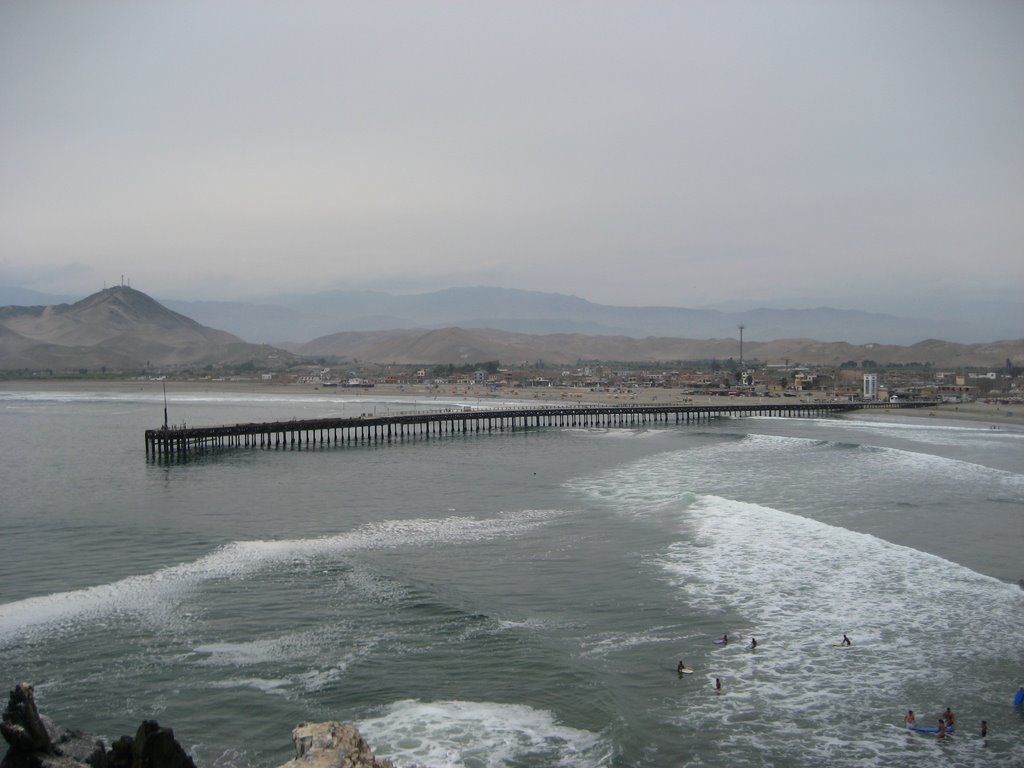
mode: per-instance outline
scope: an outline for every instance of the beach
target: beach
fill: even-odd
[[[305,383],[263,382],[240,380],[115,380],[103,381],[83,379],[9,379],[0,381],[0,391],[67,391],[125,393],[144,391],[162,393],[165,386],[169,398],[173,399],[175,393],[207,392],[290,395],[320,394],[357,400],[412,400],[422,403],[427,400],[470,402],[484,406],[489,402],[504,402],[619,405],[719,405],[781,402],[778,398],[695,394],[690,390],[658,388],[637,388],[617,390],[599,390],[557,387],[502,389],[493,390],[484,386],[433,386],[382,384],[369,388],[331,387]],[[895,409],[884,413],[865,411],[866,416],[904,417],[917,419],[969,421],[997,428],[1004,426],[1024,427],[1024,405],[976,401],[965,403],[943,403],[932,407]],[[829,399],[829,395],[821,393],[805,393],[789,402],[811,402]]]

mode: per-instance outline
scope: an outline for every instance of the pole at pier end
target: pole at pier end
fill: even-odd
[[[164,409],[164,431],[168,430],[168,412],[167,408],[166,387],[166,383],[164,380],[162,383],[163,387]]]

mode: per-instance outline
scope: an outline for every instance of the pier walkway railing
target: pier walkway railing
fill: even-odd
[[[687,424],[734,416],[817,417],[864,409],[890,409],[932,407],[939,403],[932,401],[905,401],[897,403],[862,401],[795,403],[779,402],[766,403],[705,405],[559,405],[498,409],[479,409],[469,408],[395,415],[295,420],[202,427],[167,427],[145,431],[146,454],[154,458],[186,455],[210,448],[245,447],[300,449],[304,447],[388,442],[426,436],[520,430],[541,427],[635,427],[652,423]]]

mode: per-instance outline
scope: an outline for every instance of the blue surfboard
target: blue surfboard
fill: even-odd
[[[1024,688],[1020,688],[1016,693],[1014,699],[1014,705],[1019,706],[1024,705]]]

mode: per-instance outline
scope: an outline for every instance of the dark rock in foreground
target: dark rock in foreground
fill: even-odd
[[[0,732],[9,745],[8,751],[0,764],[0,768],[76,768],[81,765],[93,768],[108,768],[107,755],[103,742],[91,735],[78,730],[60,729],[48,718],[39,713],[34,698],[34,691],[31,684],[22,682],[10,694],[8,705],[3,714]]]
[[[102,740],[78,730],[60,729],[37,709],[32,685],[23,681],[12,690],[7,707],[3,713],[0,731],[9,746],[0,768],[196,768],[194,761],[175,738],[173,731],[152,720],[142,722],[134,737],[122,736],[107,750]],[[378,760],[355,726],[333,721],[324,723],[302,723],[293,730],[292,736],[297,756],[280,768],[395,768],[390,760]]]

